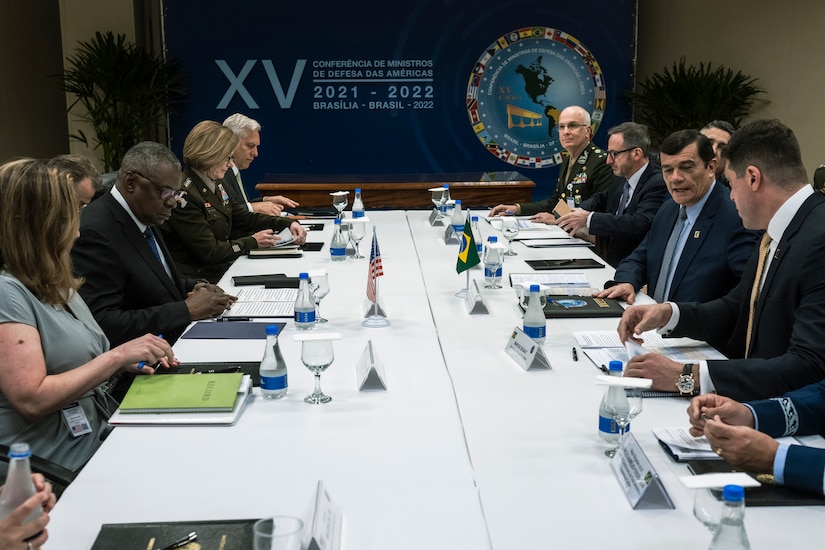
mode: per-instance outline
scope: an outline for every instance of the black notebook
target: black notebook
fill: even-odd
[[[287,325],[283,323],[244,321],[235,321],[230,317],[222,321],[199,321],[180,337],[183,339],[255,339],[266,340],[266,327],[272,325],[278,326],[280,332]]]
[[[548,295],[544,310],[545,318],[590,318],[613,317],[621,317],[624,310],[618,301],[611,299],[595,298],[588,296],[570,296]],[[529,303],[529,296],[526,296],[523,305],[519,302],[520,307],[523,311]]]
[[[558,259],[536,260],[525,260],[526,263],[535,270],[550,270],[573,269],[596,268],[605,267],[603,264],[591,258],[577,258],[573,259]]]
[[[232,277],[233,285],[237,286],[260,285],[264,285],[270,288],[298,288],[298,277],[289,277],[284,274],[265,274],[261,275],[245,275]]]
[[[782,506],[813,505],[825,505],[825,497],[816,494],[810,493],[768,483],[759,475],[748,472],[744,472],[763,484],[758,487],[751,487],[745,488],[745,498],[746,506]],[[742,472],[743,470],[737,468],[723,460],[691,460],[687,463],[690,471],[697,475],[708,473],[719,473]]]
[[[194,531],[198,537],[193,541],[202,549],[246,550],[253,547],[253,526],[257,519],[178,522],[136,523],[103,524],[93,545],[92,550],[164,548]]]
[[[260,381],[259,372],[260,364],[258,361],[228,361],[224,362],[202,362],[182,363],[176,367],[160,370],[164,374],[188,374],[211,373],[241,373],[250,376],[254,387],[260,387]]]

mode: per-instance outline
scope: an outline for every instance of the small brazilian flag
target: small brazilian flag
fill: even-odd
[[[463,232],[458,235],[459,241],[459,250],[456,268],[458,274],[480,263],[480,259],[478,255],[470,223],[470,215],[468,214],[464,225]]]

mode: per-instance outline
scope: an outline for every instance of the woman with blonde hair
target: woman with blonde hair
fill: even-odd
[[[185,167],[183,184],[186,194],[179,207],[173,210],[170,220],[162,226],[168,247],[182,276],[195,279],[202,278],[216,284],[236,258],[254,249],[273,246],[279,239],[277,233],[288,227],[298,244],[304,243],[306,232],[300,224],[288,219],[250,212],[244,204],[231,199],[223,185],[222,178],[232,166],[232,156],[239,142],[238,136],[230,129],[214,121],[202,121],[193,128],[185,140],[183,150]],[[233,230],[241,231],[248,236],[236,239],[229,237]]]
[[[79,211],[77,199],[68,177],[38,160],[20,159],[0,166],[0,358],[0,443],[10,446],[17,442],[28,442],[33,454],[75,471],[79,470],[99,447],[108,430],[107,419],[116,405],[106,393],[106,381],[117,372],[154,373],[153,367],[138,367],[141,362],[150,365],[176,363],[170,345],[159,337],[148,334],[110,350],[108,341],[77,291],[83,281],[73,276],[70,259],[70,250],[79,233]]]

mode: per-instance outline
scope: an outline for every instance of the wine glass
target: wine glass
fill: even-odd
[[[338,191],[331,194],[333,198],[332,202],[333,206],[338,212],[338,218],[343,220],[343,212],[348,204],[348,191]]]
[[[434,205],[435,210],[439,210],[442,200],[444,189],[440,187],[438,188],[432,188],[428,190],[431,192],[431,199]]]
[[[355,255],[351,258],[356,259],[361,259],[366,258],[360,254],[359,246],[360,242],[366,235],[366,230],[365,223],[361,222],[353,222],[350,229],[350,239],[354,242],[355,246]]]
[[[512,251],[512,241],[519,234],[518,220],[514,217],[511,216],[502,218],[501,232],[508,242],[507,250],[503,254],[507,256],[514,256],[518,254]]]
[[[326,271],[320,271],[310,274],[310,287],[316,308],[316,323],[325,323],[329,320],[320,316],[320,301],[330,292],[330,288],[328,279],[328,275]]]
[[[718,529],[723,505],[721,499],[721,489],[717,488],[700,488],[696,490],[694,501],[693,514],[699,521],[713,533]]]
[[[605,405],[607,412],[611,414],[619,429],[619,440],[616,448],[610,449],[605,451],[605,455],[611,458],[614,456],[622,444],[625,431],[630,422],[634,418],[641,412],[643,407],[642,392],[641,388],[625,388],[625,399],[614,401],[608,400]]]
[[[302,341],[302,346],[301,359],[303,363],[315,376],[315,391],[304,399],[305,402],[311,404],[321,404],[328,403],[332,398],[321,391],[320,383],[321,375],[329,366],[334,360],[333,342],[329,339],[311,339]]]
[[[304,523],[300,518],[288,516],[277,516],[258,520],[253,526],[253,544],[255,550],[300,550],[302,546],[302,539]]]

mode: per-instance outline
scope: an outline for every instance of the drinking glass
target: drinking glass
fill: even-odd
[[[694,501],[693,514],[699,521],[713,533],[718,529],[723,505],[721,498],[721,489],[717,488],[700,488],[696,490]]]
[[[436,210],[439,210],[442,200],[443,192],[443,188],[430,188],[431,194],[431,199],[433,203]]]
[[[501,229],[503,236],[508,240],[508,245],[507,249],[503,254],[507,256],[514,256],[518,254],[512,251],[512,241],[519,234],[518,220],[514,217],[511,216],[502,218],[502,224]]]
[[[354,242],[355,248],[355,255],[351,258],[356,259],[361,259],[366,258],[360,254],[359,246],[360,242],[366,235],[366,230],[365,223],[359,222],[352,222],[350,230],[350,239]]]
[[[348,192],[342,191],[337,191],[339,192],[330,193],[333,198],[332,202],[333,206],[338,212],[338,218],[343,220],[343,212],[348,204]]]
[[[619,440],[616,448],[610,449],[605,451],[605,455],[611,458],[614,456],[622,444],[625,431],[629,423],[641,412],[643,407],[642,392],[641,388],[625,388],[626,400],[621,400],[617,403],[607,402],[605,406],[608,413],[611,414],[619,429]]]
[[[320,301],[330,292],[330,288],[328,279],[328,275],[326,271],[321,271],[310,274],[310,287],[316,308],[316,323],[325,323],[329,320],[320,316]]]
[[[253,534],[254,550],[301,550],[302,544],[303,521],[299,518],[288,516],[276,516],[257,520],[253,526]]]
[[[333,362],[334,358],[333,344],[332,340],[302,340],[302,346],[301,359],[303,363],[315,376],[315,391],[304,399],[305,402],[311,404],[319,404],[328,403],[332,398],[324,394],[321,390],[320,383],[321,375],[329,366]]]

